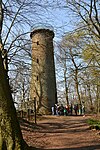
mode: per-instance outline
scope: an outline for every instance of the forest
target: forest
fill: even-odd
[[[91,113],[100,114],[100,10],[99,6],[100,4],[99,0],[66,0],[62,2],[61,0],[50,1],[50,0],[33,0],[0,0],[0,150],[28,150],[28,146],[23,139],[16,111],[22,109],[28,109],[32,102],[29,101],[30,95],[31,66],[32,57],[31,52],[31,42],[30,35],[31,31],[35,24],[41,23],[47,23],[51,24],[54,28],[55,35],[54,42],[55,71],[56,71],[57,97],[59,103],[69,104],[78,102],[79,103],[85,103],[86,113]],[[59,14],[63,14],[62,17],[65,21],[65,22],[61,24]],[[27,108],[26,107],[26,103],[28,103]],[[67,26],[68,28],[64,28]]]

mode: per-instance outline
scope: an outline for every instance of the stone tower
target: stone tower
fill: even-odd
[[[54,60],[54,54],[53,43],[54,33],[50,26],[44,26],[42,24],[42,27],[40,26],[35,27],[32,31],[30,37],[31,35],[32,43],[32,72],[31,87],[30,91],[31,99],[35,99],[33,98],[36,97],[36,107],[37,111],[41,114],[49,114],[51,111],[51,107],[54,106],[55,103],[57,103],[56,85],[55,69]]]

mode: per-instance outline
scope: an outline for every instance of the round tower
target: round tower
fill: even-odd
[[[36,99],[36,107],[37,111],[41,114],[49,114],[51,111],[51,107],[57,102],[56,85],[55,69],[54,60],[54,52],[53,43],[54,33],[51,27],[49,26],[42,25],[42,27],[40,26],[35,27],[32,31],[30,37],[31,35],[32,43],[32,70],[31,87],[30,89],[31,93],[31,99],[34,99],[34,96]]]

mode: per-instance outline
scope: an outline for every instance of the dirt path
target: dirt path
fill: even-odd
[[[37,122],[37,126],[34,126],[31,122],[29,126],[27,123],[27,122],[22,125],[22,130],[23,136],[27,143],[31,146],[33,146],[41,150],[45,149],[52,150],[100,150],[100,131],[92,130],[90,130],[88,125],[87,125],[86,121],[88,118],[88,116],[84,117],[80,116],[44,116],[42,120],[38,121]]]

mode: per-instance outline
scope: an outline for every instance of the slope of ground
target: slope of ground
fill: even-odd
[[[37,121],[37,125],[33,124],[35,123],[30,122],[30,125],[27,121],[21,122],[21,125],[23,136],[25,140],[31,147],[35,147],[37,149],[44,150],[42,149],[55,150],[100,150],[100,131],[92,130],[90,130],[88,125],[86,122],[89,117],[90,116],[84,116],[86,117],[80,116],[41,116],[40,120]]]

